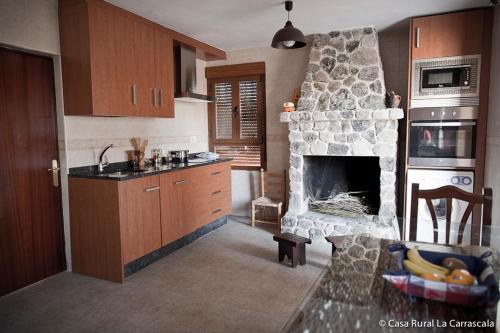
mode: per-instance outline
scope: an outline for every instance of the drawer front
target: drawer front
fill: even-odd
[[[215,165],[193,169],[191,176],[190,194],[196,206],[203,206],[207,204],[218,200],[223,197],[231,197],[231,184],[230,163],[222,163]]]
[[[192,169],[192,176],[194,179],[204,183],[217,183],[223,180],[231,177],[231,171],[230,162],[220,163],[216,164]]]
[[[226,196],[218,200],[207,204],[196,209],[197,214],[196,215],[196,224],[199,228],[217,219],[230,213],[231,207],[231,197]]]

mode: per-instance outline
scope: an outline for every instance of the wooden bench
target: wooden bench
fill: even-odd
[[[343,241],[344,243],[345,236],[327,236],[329,237],[325,237],[325,238],[328,242],[332,244],[332,256],[338,247],[339,250],[340,249],[342,249]]]
[[[278,242],[279,246],[279,260],[281,263],[284,259],[285,255],[292,261],[292,267],[296,267],[299,262],[301,266],[302,265],[306,265],[306,261],[305,244],[311,244],[311,240],[307,238],[303,237],[290,233],[281,233],[273,236],[273,240]]]

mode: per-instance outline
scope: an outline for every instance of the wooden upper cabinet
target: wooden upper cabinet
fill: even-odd
[[[90,50],[90,61],[92,108],[90,112],[95,115],[129,115],[133,110],[132,95],[130,82],[131,78],[131,72],[126,70],[131,66],[129,62],[132,50],[127,43],[127,35],[130,29],[125,16],[116,14],[103,6],[95,5],[88,8]],[[68,85],[64,85],[64,90],[75,88]],[[64,62],[63,72],[66,68]],[[72,109],[67,110],[71,113]]]
[[[156,83],[158,98],[157,107],[161,117],[174,118],[174,74],[173,67],[174,69],[173,58],[173,41],[171,37],[166,34],[156,31],[155,36],[155,46],[156,50],[155,55],[155,68],[157,69],[155,73]]]
[[[119,182],[120,227],[121,231],[123,263],[128,263],[149,253],[161,247],[160,185],[159,176],[150,176],[132,180]]]
[[[61,50],[65,115],[120,116],[153,117],[174,117],[173,84],[173,62],[172,39],[167,32],[151,22],[100,0],[60,0],[59,7]]]
[[[135,116],[144,117],[152,116],[156,97],[154,89],[155,85],[155,81],[154,77],[155,73],[155,58],[154,54],[155,50],[155,44],[154,40],[155,30],[150,26],[138,21],[132,22],[134,28],[131,36],[130,43],[133,44],[134,56],[132,63],[132,71],[134,74],[132,80],[136,87],[137,91],[137,108]]]
[[[481,54],[483,47],[483,35],[485,27],[485,17],[487,9],[478,9],[459,12],[422,17],[413,18],[411,24],[411,52],[412,59],[419,59],[454,56],[464,55]]]

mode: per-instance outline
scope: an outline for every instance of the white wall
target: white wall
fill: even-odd
[[[267,166],[269,171],[282,171],[288,167],[288,157],[289,149],[287,125],[279,122],[279,114],[282,109],[283,102],[290,101],[294,89],[299,88],[305,76],[310,47],[294,50],[279,50],[268,47],[260,47],[231,51],[227,53],[227,60],[207,63],[207,67],[265,61],[266,65],[266,98]],[[240,171],[232,171],[233,215],[250,216],[250,203],[258,191],[259,177],[258,172]]]
[[[176,115],[175,119],[87,117],[64,116],[63,104],[61,66],[60,61],[57,0],[0,0],[0,44],[52,56],[54,63],[55,86],[60,158],[62,171],[61,184],[67,261],[69,271],[71,267],[69,228],[69,213],[67,172],[69,167],[81,166],[95,164],[98,151],[109,143],[114,143],[118,146],[109,152],[110,162],[125,160],[124,151],[130,149],[128,139],[134,136],[150,137],[152,144],[159,144],[165,149],[187,148],[194,152],[208,150],[208,122],[206,104],[175,103]],[[200,92],[206,92],[206,81],[204,77],[205,61],[198,61],[198,88]]]
[[[490,92],[487,137],[486,150],[486,159],[485,182],[485,187],[491,187],[493,191],[493,220],[492,224],[496,226],[500,226],[500,173],[498,169],[500,165],[500,7],[496,5],[494,19],[492,56],[490,82]],[[495,247],[500,248],[500,236],[498,241]]]

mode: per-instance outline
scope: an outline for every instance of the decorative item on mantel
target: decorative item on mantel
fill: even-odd
[[[142,139],[139,137],[133,137],[130,141],[134,150],[136,155],[135,157],[138,163],[138,168],[140,169],[144,169],[145,167],[145,150],[148,144],[148,140],[146,139]]]
[[[287,102],[283,103],[283,112],[291,112],[295,111],[295,107],[294,103],[290,102]]]
[[[292,95],[292,103],[293,101],[294,105],[297,105],[300,98],[300,93],[301,95],[300,88],[301,87],[296,87],[293,92]]]
[[[396,95],[394,91],[387,91],[385,95],[385,103],[387,108],[398,108],[400,104],[401,100],[401,96],[397,95]]]

